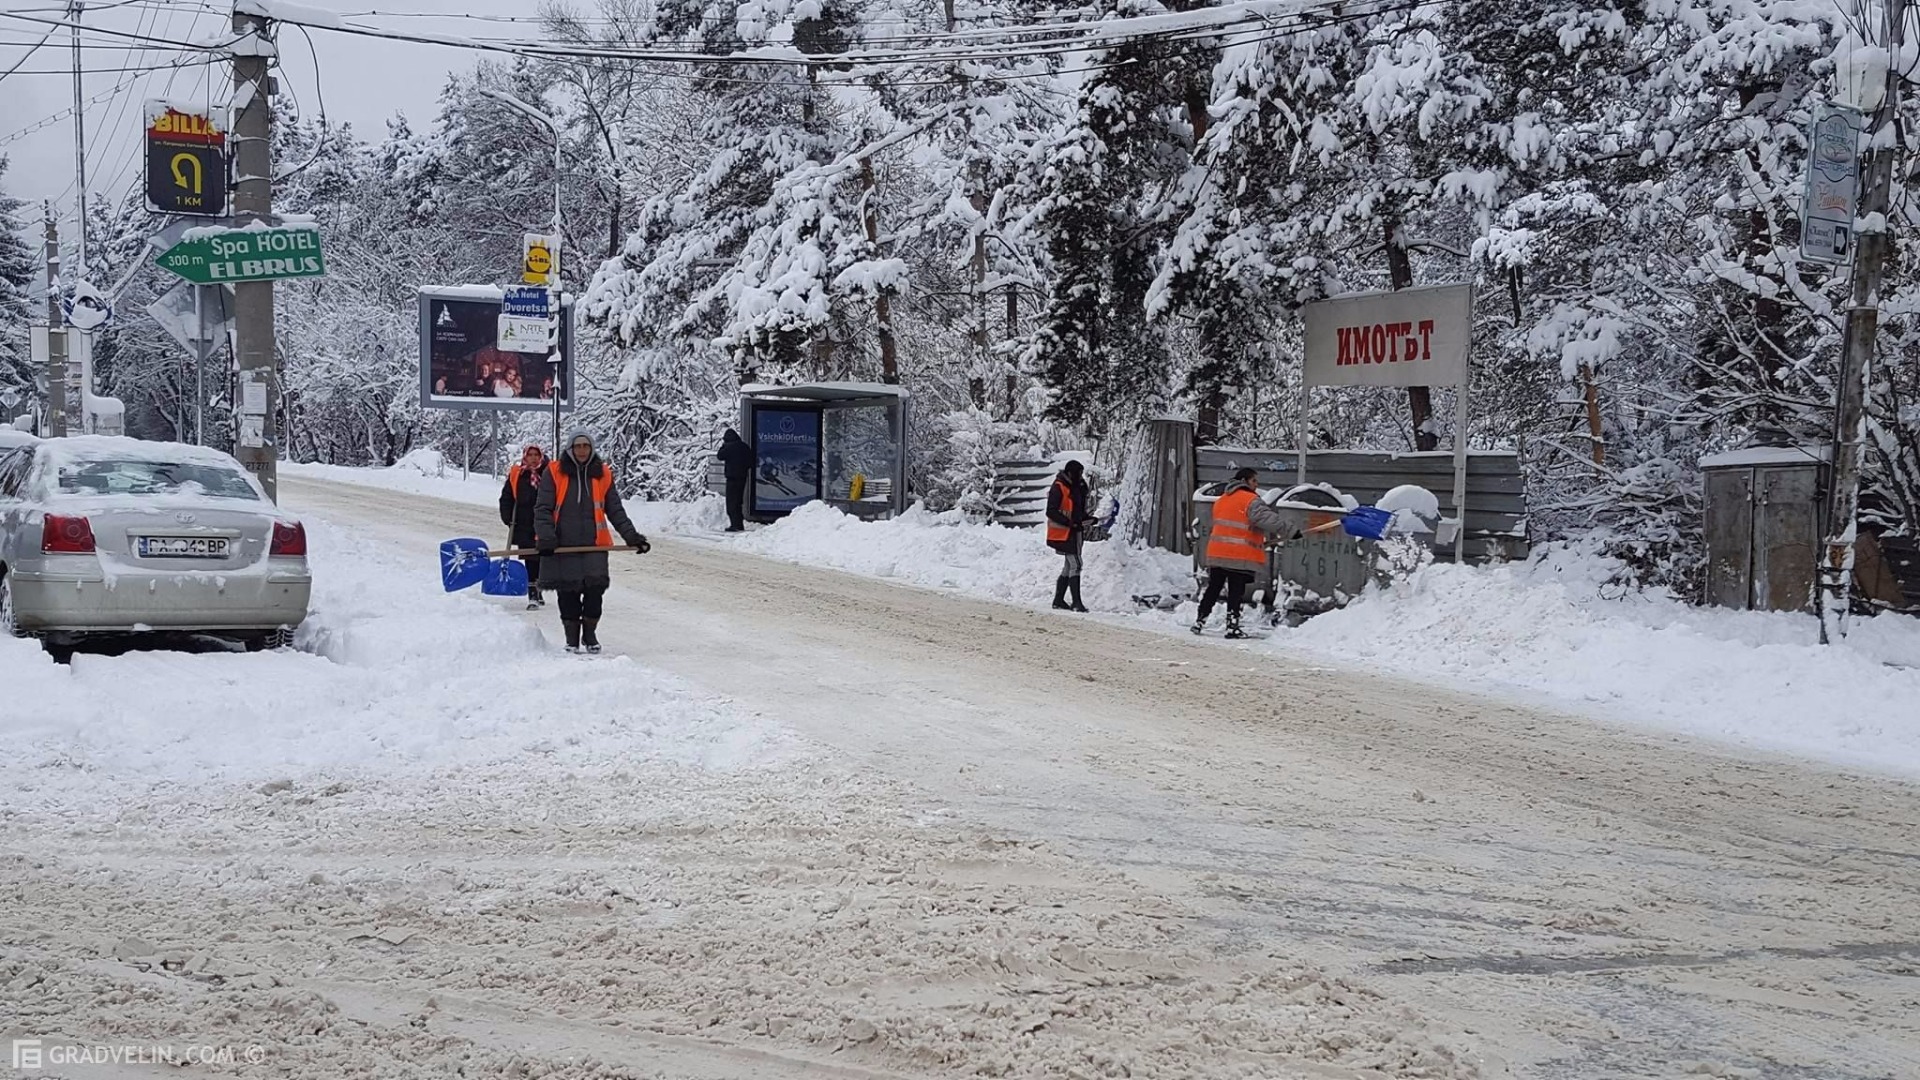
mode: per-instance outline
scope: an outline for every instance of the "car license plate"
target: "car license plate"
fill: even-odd
[[[229,553],[229,539],[224,537],[174,537],[144,536],[137,539],[138,554],[143,558],[225,559]]]

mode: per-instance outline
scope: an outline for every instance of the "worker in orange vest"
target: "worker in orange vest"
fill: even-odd
[[[616,529],[628,547],[643,554],[651,549],[647,538],[634,527],[622,504],[611,466],[596,453],[592,437],[585,432],[575,432],[558,458],[551,461],[538,489],[535,519],[537,545],[542,557],[541,585],[556,592],[568,651],[601,652],[596,630],[602,615],[603,597],[610,585],[609,552]],[[556,548],[592,547],[600,550],[560,554]]]
[[[1093,519],[1083,463],[1071,459],[1057,475],[1048,495],[1046,514],[1046,544],[1064,556],[1064,565],[1058,578],[1052,605],[1053,609],[1086,612],[1081,596],[1082,549],[1085,525]],[[1071,604],[1066,600],[1071,591]]]
[[[503,523],[510,528],[509,546],[521,549],[533,548],[536,542],[534,519],[539,479],[547,466],[543,448],[534,442],[524,446],[522,460],[509,468],[499,499],[499,510]],[[527,609],[534,610],[543,607],[545,603],[539,585],[540,559],[536,554],[524,557],[529,582]]]
[[[1240,619],[1246,591],[1267,563],[1266,538],[1285,529],[1285,518],[1277,509],[1259,498],[1256,488],[1258,473],[1254,468],[1242,468],[1236,472],[1224,492],[1215,503],[1204,555],[1209,580],[1200,601],[1197,618],[1191,629],[1195,635],[1201,634],[1224,588],[1228,610],[1226,638],[1245,638]]]

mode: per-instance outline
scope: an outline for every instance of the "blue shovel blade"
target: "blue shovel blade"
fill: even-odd
[[[518,561],[502,559],[492,563],[482,583],[482,594],[494,596],[525,596],[528,591],[529,580],[526,566]]]
[[[444,589],[449,592],[458,591],[480,583],[489,571],[488,546],[485,541],[475,538],[459,538],[446,541],[440,547],[441,567]]]
[[[1351,509],[1342,520],[1343,531],[1352,536],[1363,539],[1380,540],[1384,538],[1386,530],[1392,520],[1392,513],[1375,507],[1367,506]]]

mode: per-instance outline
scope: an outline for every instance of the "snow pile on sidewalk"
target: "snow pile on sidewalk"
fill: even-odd
[[[436,450],[426,448],[412,451],[390,467],[368,468],[281,461],[278,467],[282,474],[292,477],[371,487],[438,498],[473,505],[496,505],[504,479],[481,472],[469,472],[464,479],[459,465],[449,462]]]
[[[73,787],[271,780],[306,774],[385,774],[463,767],[521,769],[536,763],[576,769],[615,768],[646,760],[719,768],[743,767],[778,753],[787,736],[771,723],[743,716],[623,657],[567,657],[503,601],[442,591],[432,565],[396,559],[376,543],[310,518],[307,523],[317,584],[313,613],[298,633],[298,650],[259,654],[138,651],[117,657],[79,653],[69,668],[55,664],[31,641],[0,638],[0,675],[8,689],[0,705],[0,805],[44,785]]]
[[[820,566],[927,587],[959,591],[975,597],[1026,604],[1049,603],[1063,558],[1045,546],[1043,532],[970,522],[957,512],[931,513],[917,504],[896,519],[866,522],[817,502],[806,504],[772,526],[752,531],[732,542],[741,549],[775,559]],[[1109,541],[1085,545],[1084,601],[1092,610],[1137,611],[1134,595],[1192,591],[1190,559],[1168,552]]]
[[[1856,620],[1846,643],[1828,648],[1817,644],[1818,625],[1811,616],[1693,607],[1663,593],[1630,591],[1609,583],[1616,566],[1597,556],[1557,544],[1527,563],[1485,567],[1430,566],[1409,583],[1369,593],[1345,609],[1315,617],[1296,629],[1276,631],[1265,647],[1281,651],[1307,651],[1353,666],[1437,678],[1460,685],[1524,692],[1614,720],[1881,769],[1920,772],[1920,620],[1892,615]]]

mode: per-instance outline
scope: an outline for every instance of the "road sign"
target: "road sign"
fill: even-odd
[[[94,331],[112,323],[114,312],[109,299],[86,281],[76,283],[72,293],[63,300],[62,305],[67,324],[83,331]]]
[[[560,241],[558,236],[538,234],[523,234],[523,282],[529,285],[546,286],[552,284],[554,268],[559,259]]]
[[[1853,227],[1858,196],[1860,134],[1864,126],[1864,114],[1850,107],[1819,102],[1814,106],[1805,189],[1803,193],[1800,253],[1804,260],[1839,265],[1849,261],[1853,253]]]
[[[503,292],[502,315],[528,318],[547,319],[551,317],[550,291],[542,287],[508,287]]]
[[[323,276],[325,269],[319,230],[305,227],[263,228],[246,227],[235,229],[210,229],[190,231],[181,241],[158,256],[155,264],[189,281],[201,284]]]
[[[218,217],[226,213],[228,186],[226,137],[223,119],[218,114],[200,107],[171,105],[162,101],[146,102],[147,194],[149,208],[159,213]]]
[[[556,326],[550,319],[543,317],[535,318],[504,314],[498,317],[496,347],[508,352],[546,354],[553,351]]]
[[[232,328],[233,301],[230,290],[224,287],[197,285],[182,281],[147,306],[147,311],[151,317],[190,353],[197,353],[203,346],[226,340]],[[196,291],[200,294],[196,303]]]

